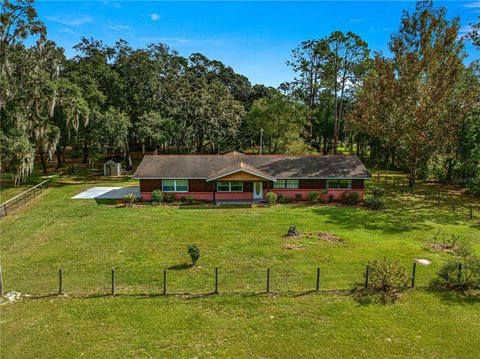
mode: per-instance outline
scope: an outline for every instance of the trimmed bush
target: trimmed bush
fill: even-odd
[[[317,192],[313,192],[313,191],[308,193],[308,198],[310,202],[315,204],[318,203],[319,197],[319,193]]]
[[[408,274],[404,266],[396,259],[382,258],[384,259],[377,259],[370,263],[370,269],[367,293],[379,295],[382,302],[393,301],[398,298],[403,290],[407,289],[411,278]]]
[[[376,187],[372,188],[372,195],[375,197],[384,197],[385,193],[385,189],[381,187]]]
[[[328,203],[330,203],[334,202],[335,198],[334,195],[330,194],[328,197]]]
[[[272,192],[268,192],[265,197],[268,204],[271,205],[277,202],[277,197],[276,193]]]
[[[364,201],[365,207],[371,210],[379,211],[387,209],[386,208],[386,203],[384,199],[380,197],[367,196]]]
[[[194,198],[190,195],[186,196],[185,196],[181,198],[181,202],[186,205],[191,205],[195,204],[195,202]]]
[[[157,205],[161,204],[163,200],[164,194],[159,190],[154,190],[152,193],[152,202]]]
[[[175,202],[176,199],[174,195],[170,193],[164,193],[163,200],[163,202],[167,203],[171,203]]]
[[[343,192],[341,196],[341,203],[344,205],[356,205],[358,204],[360,200],[360,196],[358,192]]]
[[[295,197],[296,201],[302,201],[303,197],[301,193],[297,193],[296,195],[295,193]]]
[[[199,259],[200,257],[200,251],[199,247],[195,244],[192,244],[188,246],[188,252],[192,261],[192,263],[194,266]]]
[[[123,200],[124,198],[124,202],[126,206],[126,207],[130,208],[133,207],[134,204],[136,200],[136,196],[132,193],[130,193],[125,195],[124,194]]]
[[[279,197],[278,202],[281,203],[287,204],[293,202],[293,199],[290,197],[282,196],[281,200]]]
[[[277,196],[277,200],[276,201],[280,203],[283,203],[285,198],[286,197],[282,194],[278,194]]]

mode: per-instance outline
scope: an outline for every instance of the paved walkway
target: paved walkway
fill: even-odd
[[[137,186],[130,186],[126,187],[94,187],[87,190],[71,198],[76,199],[123,199],[124,195],[131,193],[135,194],[136,198],[140,198],[140,188]]]

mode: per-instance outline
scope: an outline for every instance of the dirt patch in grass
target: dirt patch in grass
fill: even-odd
[[[285,235],[286,242],[283,246],[283,249],[290,250],[302,250],[306,249],[308,245],[313,245],[321,243],[338,244],[345,244],[346,240],[334,234],[326,232],[316,231],[315,232],[299,233],[295,235]]]
[[[440,251],[446,253],[452,253],[459,249],[458,248],[457,246],[451,246],[443,245],[439,243],[430,243],[426,246],[432,249]]]

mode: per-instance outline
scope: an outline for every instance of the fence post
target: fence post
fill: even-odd
[[[455,199],[453,199],[452,202],[452,212],[455,212]]]
[[[457,277],[458,282],[460,282],[462,274],[462,265],[463,264],[459,263],[458,272],[458,279]]]
[[[473,208],[471,204],[469,207],[469,218],[470,220],[473,219]]]
[[[396,182],[396,177],[393,177],[393,187],[395,190]]]
[[[414,288],[415,286],[416,269],[416,263],[414,260],[413,265],[412,274],[411,283],[411,287]]]
[[[116,288],[115,275],[115,269],[116,268],[112,267],[111,274],[111,292],[112,296],[115,295]]]
[[[216,294],[220,293],[218,291],[218,269],[216,266],[215,271],[215,289],[214,293]]]
[[[35,199],[36,195],[36,187],[33,187],[33,196]]]
[[[19,197],[17,197],[16,200],[16,208],[19,208]]]
[[[320,269],[321,268],[317,267],[316,285],[316,289],[317,293],[319,291],[320,283]]]
[[[380,172],[378,172],[377,175],[377,181],[379,184],[380,180]]]
[[[166,269],[164,269],[163,274],[163,295],[166,295],[167,286],[167,282]]]
[[[269,293],[270,291],[270,268],[268,268],[267,271],[267,287],[266,292]]]
[[[416,185],[414,182],[412,185],[412,194],[414,198],[415,196]]]
[[[385,175],[384,180],[384,185],[386,189],[387,186],[387,175]]]
[[[58,294],[61,295],[63,294],[63,273],[61,267],[59,270],[59,289]]]
[[[440,206],[440,192],[437,191],[437,206]]]
[[[4,214],[6,217],[7,213],[7,207],[5,203],[4,205]]]
[[[366,268],[365,279],[365,289],[369,288],[368,287],[369,277],[369,266],[368,264]]]
[[[0,267],[0,296],[4,295],[3,294],[3,275],[1,265]]]

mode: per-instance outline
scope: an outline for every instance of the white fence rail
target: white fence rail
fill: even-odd
[[[14,210],[27,203],[32,199],[36,198],[40,194],[42,193],[44,189],[48,188],[48,185],[51,179],[47,179],[34,186],[14,197],[0,204],[0,217],[5,217]]]

